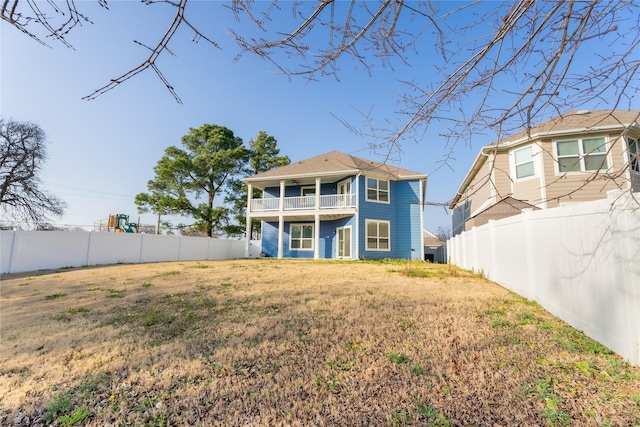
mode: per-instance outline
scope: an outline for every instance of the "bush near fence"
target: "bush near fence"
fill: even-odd
[[[0,273],[14,273],[66,267],[74,267],[115,264],[120,263],[141,263],[169,261],[233,259],[245,257],[246,241],[165,235],[116,233],[51,231],[0,231]],[[259,242],[251,241],[249,257],[257,257],[260,253]]]
[[[635,365],[640,365],[640,194],[617,190],[608,192],[606,199],[529,212],[476,227],[452,238],[448,243],[450,262],[462,268],[481,272],[489,279],[539,304],[552,313],[620,355]]]

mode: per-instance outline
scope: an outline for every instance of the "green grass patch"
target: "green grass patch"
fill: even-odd
[[[68,295],[65,293],[57,293],[53,294],[45,296],[45,300],[51,300],[63,298]]]
[[[181,274],[183,272],[176,270],[172,270],[174,271],[170,271],[158,274],[157,277],[176,276]]]
[[[404,364],[410,362],[410,358],[406,355],[402,353],[394,352],[392,352],[387,355],[388,360],[396,364]]]
[[[494,319],[491,324],[493,328],[509,327],[513,326],[513,325],[510,320],[504,319]]]
[[[120,289],[122,290],[112,288],[108,288],[110,289],[107,289],[107,298],[122,298],[124,297],[126,293],[126,289]]]
[[[57,418],[56,422],[61,425],[66,426],[72,426],[84,420],[89,416],[89,412],[84,408],[78,408],[70,415],[64,415]]]
[[[55,395],[48,404],[45,412],[43,416],[44,421],[51,423],[59,417],[71,411],[73,407],[71,400],[68,396],[59,395]]]
[[[115,307],[106,313],[105,319],[101,322],[101,326],[114,326],[124,328],[126,332],[150,335],[155,344],[158,345],[196,329],[201,321],[212,321],[223,308],[218,306],[215,300],[205,297],[196,292],[166,295],[159,299],[144,299],[137,301],[134,305],[123,307]]]
[[[417,375],[424,375],[428,374],[429,371],[418,363],[413,363],[411,366],[410,370],[412,374]]]

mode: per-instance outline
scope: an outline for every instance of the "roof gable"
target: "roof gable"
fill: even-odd
[[[553,118],[533,127],[526,129],[494,143],[487,147],[491,147],[508,145],[519,142],[526,142],[537,137],[550,134],[558,134],[578,132],[590,132],[609,129],[622,129],[632,126],[638,126],[638,122],[640,117],[640,110],[617,111],[605,110],[596,110],[592,111],[588,110],[576,111],[574,110]]]
[[[356,173],[360,172],[388,176],[396,179],[421,178],[427,177],[424,174],[393,166],[387,164],[353,156],[336,150],[307,159],[298,161],[282,167],[254,175],[243,180],[249,181],[258,181],[262,179],[286,178],[306,176],[322,175],[344,173]]]

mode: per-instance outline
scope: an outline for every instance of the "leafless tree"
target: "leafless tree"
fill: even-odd
[[[451,227],[445,227],[439,226],[437,230],[435,235],[440,241],[445,242],[449,240],[452,236],[452,231]]]
[[[45,134],[39,126],[32,123],[7,120],[0,118],[0,212],[8,218],[31,224],[39,228],[47,226],[47,219],[49,215],[62,216],[65,204],[54,196],[40,189],[40,180],[38,176],[42,164],[46,157]]]
[[[405,82],[406,92],[399,94],[399,114],[380,123],[364,112],[362,124],[344,123],[355,132],[371,137],[373,149],[400,152],[402,143],[408,140],[424,141],[428,129],[436,123],[448,129],[439,138],[446,146],[446,154],[438,161],[439,167],[450,167],[457,144],[466,143],[477,133],[490,133],[496,140],[550,117],[576,108],[630,109],[638,97],[639,85],[640,4],[631,0],[573,0],[545,1],[521,0],[497,2],[467,1],[463,2],[386,0],[321,0],[314,2],[273,0],[262,2],[232,0],[223,5],[231,10],[237,21],[248,20],[254,24],[255,31],[229,31],[241,47],[239,55],[254,54],[269,61],[283,74],[290,77],[300,76],[311,79],[332,76],[339,79],[341,68],[355,63],[366,72],[374,74],[376,65],[393,68],[411,66],[417,70],[415,79]],[[4,0],[1,18],[39,41],[29,24],[38,24],[52,37],[66,44],[65,35],[78,23],[88,19],[79,12],[73,0],[64,2],[66,11],[50,2],[45,4],[58,16],[64,16],[60,25],[52,25],[53,18],[39,9],[40,4],[29,0]],[[142,62],[86,97],[91,100],[151,67],[179,103],[181,99],[156,66],[156,58],[168,51],[168,45],[178,28],[186,27],[193,32],[195,40],[202,38],[217,46],[187,19],[189,0],[144,0],[147,4],[163,3],[175,6],[176,14],[168,29]]]

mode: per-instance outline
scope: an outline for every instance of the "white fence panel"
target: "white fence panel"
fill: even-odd
[[[213,239],[205,239],[197,237],[181,236],[179,243],[179,249],[176,260],[186,261],[191,260],[198,260],[207,259],[209,258],[204,258],[208,252],[209,247]],[[158,238],[163,236],[154,236]]]
[[[177,236],[118,233],[80,232],[0,231],[0,273],[14,273],[66,267],[78,267],[92,265],[189,260],[213,260],[245,258],[246,241]],[[260,241],[252,241],[249,250],[249,257],[259,257],[261,250]]]
[[[82,265],[98,265],[139,262],[141,246],[142,234],[108,233],[92,233],[82,233],[90,235],[87,249],[89,256]],[[80,266],[77,264],[70,264],[74,266]]]
[[[177,261],[179,258],[183,236],[152,235],[144,234],[141,241],[141,251],[139,257],[139,262]]]
[[[15,236],[15,232],[4,231],[0,231],[0,272],[9,272],[12,260],[12,254],[14,243]]]
[[[537,301],[549,311],[624,357],[635,365],[640,365],[640,207],[637,202],[639,194],[633,196],[622,191],[611,191],[606,199],[526,213],[487,224],[456,236],[449,241],[450,261],[464,268],[484,273],[490,279],[526,298]]]
[[[89,233],[82,233],[58,232],[54,231],[48,232],[12,231],[2,231],[0,237],[3,241],[3,247],[2,258],[8,257],[10,259],[6,263],[8,267],[7,271],[27,271],[83,265],[87,264]],[[4,240],[12,241],[12,247],[5,253]],[[5,262],[3,260],[2,264],[4,269]]]

